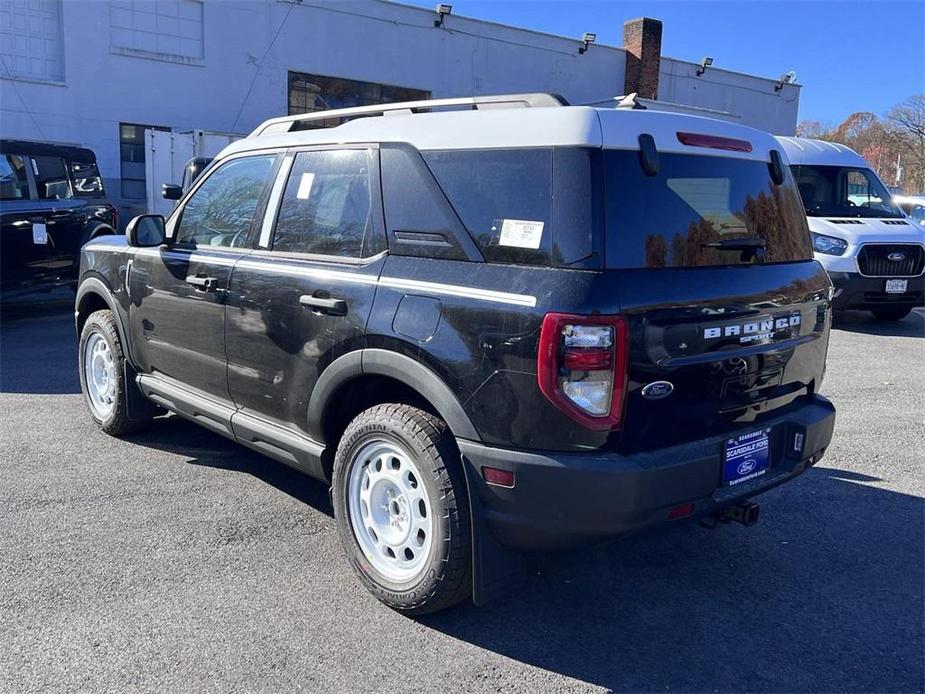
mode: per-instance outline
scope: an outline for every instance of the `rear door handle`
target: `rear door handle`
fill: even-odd
[[[347,312],[347,304],[345,300],[334,298],[326,298],[309,295],[301,295],[299,301],[302,306],[310,309],[315,312],[338,316],[344,316]]]
[[[192,275],[186,278],[187,283],[203,291],[214,291],[217,287],[218,278],[213,277],[207,277]]]

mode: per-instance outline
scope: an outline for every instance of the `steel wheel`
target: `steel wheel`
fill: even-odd
[[[349,475],[347,502],[353,533],[363,553],[374,569],[388,580],[402,583],[416,579],[426,567],[433,548],[434,524],[431,504],[420,471],[409,454],[394,442],[376,439],[362,447],[352,462]]]
[[[117,391],[118,380],[116,376],[116,365],[111,348],[102,333],[94,331],[88,337],[84,351],[84,369],[87,392],[91,406],[98,417],[104,419],[109,416],[115,406]]]

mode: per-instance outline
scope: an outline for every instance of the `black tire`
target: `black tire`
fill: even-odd
[[[78,363],[81,388],[92,418],[102,431],[113,436],[119,436],[142,428],[150,421],[149,417],[141,419],[129,419],[128,412],[124,362],[124,353],[114,317],[109,310],[100,310],[91,314],[87,319],[82,329],[79,344]],[[114,389],[113,406],[108,413],[102,414],[96,409],[88,392],[85,354],[89,342],[94,335],[99,335],[108,345],[114,363],[113,376],[115,380]]]
[[[471,527],[466,485],[456,444],[446,424],[439,418],[419,409],[404,404],[382,404],[362,412],[347,427],[338,445],[333,470],[333,504],[339,535],[348,559],[366,588],[384,604],[405,614],[419,615],[437,612],[459,603],[471,594]],[[355,534],[348,505],[349,481],[353,466],[364,463],[356,457],[367,444],[379,441],[394,442],[410,454],[424,479],[424,487],[433,511],[434,532],[430,556],[419,576],[405,583],[397,583],[387,578],[373,566],[362,550]]]
[[[872,313],[877,320],[886,321],[896,321],[901,320],[911,313],[912,307],[906,307],[904,308],[896,308],[872,310]]]

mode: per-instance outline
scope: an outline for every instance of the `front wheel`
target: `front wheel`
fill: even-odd
[[[875,318],[882,321],[897,321],[906,317],[912,311],[911,307],[901,308],[879,309],[871,311]]]
[[[336,450],[333,479],[334,510],[340,537],[347,556],[362,582],[382,603],[407,614],[428,614],[447,608],[466,598],[471,592],[471,533],[465,481],[454,440],[443,420],[409,405],[383,404],[364,411],[349,424]]]
[[[104,432],[117,436],[133,431],[146,422],[128,418],[128,398],[126,390],[123,348],[113,314],[107,310],[98,310],[88,317],[81,332],[79,347],[79,368],[80,384],[93,419]]]

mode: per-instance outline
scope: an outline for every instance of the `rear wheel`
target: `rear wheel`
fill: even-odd
[[[79,372],[81,387],[93,419],[104,432],[116,436],[138,429],[148,421],[130,420],[128,414],[124,364],[124,353],[114,317],[108,309],[93,312],[87,319],[81,333],[79,348]]]
[[[427,614],[451,607],[471,594],[471,535],[466,489],[455,441],[442,419],[408,405],[384,404],[364,411],[349,424],[338,446],[334,465],[333,494],[335,515],[342,544],[361,581],[382,603],[408,614]]]
[[[895,308],[871,310],[876,319],[884,321],[897,321],[906,317],[912,311],[911,307],[904,308]]]

